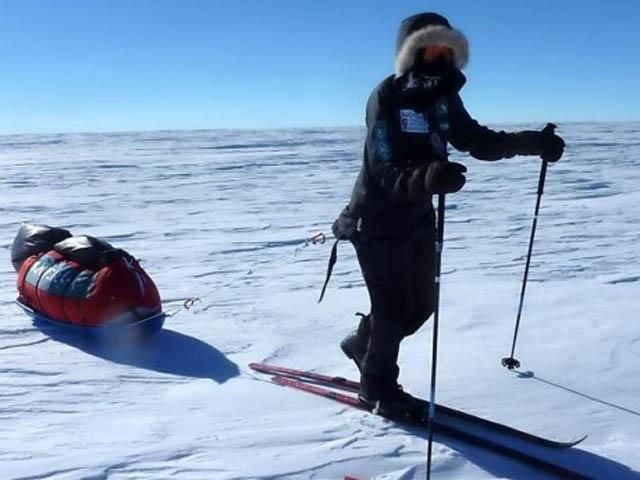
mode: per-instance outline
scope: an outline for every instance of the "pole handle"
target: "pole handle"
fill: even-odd
[[[539,180],[537,193],[539,196],[543,195],[548,162],[543,155],[542,161],[543,161]],[[554,123],[548,123],[541,132],[542,138],[553,136],[557,127]]]

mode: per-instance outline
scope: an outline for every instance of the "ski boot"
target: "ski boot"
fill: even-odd
[[[355,363],[359,371],[362,372],[362,365],[367,349],[369,338],[369,326],[370,316],[361,313],[357,313],[361,318],[358,329],[344,338],[340,344],[340,347],[344,354]]]
[[[361,386],[359,394],[360,400],[368,406],[371,410],[374,413],[393,420],[413,420],[425,418],[426,413],[424,403],[403,390],[402,386],[396,382],[388,383],[384,383],[377,380],[370,380],[364,375],[361,380]]]

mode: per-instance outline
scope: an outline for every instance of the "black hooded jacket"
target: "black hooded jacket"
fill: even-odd
[[[451,28],[446,19],[435,14],[421,14],[405,20],[400,29],[395,75],[389,76],[374,89],[367,104],[366,117],[367,134],[365,140],[363,165],[355,184],[349,205],[344,209],[334,224],[333,230],[337,238],[353,238],[357,230],[371,236],[402,236],[425,227],[433,212],[430,193],[424,188],[424,177],[429,163],[448,158],[448,144],[479,159],[491,161],[521,155],[540,155],[540,132],[534,131],[511,133],[491,130],[475,121],[466,110],[458,93],[467,80],[460,70],[466,63],[468,56],[466,38],[459,32]],[[454,64],[447,68],[425,71],[416,68],[415,57],[427,44],[444,44],[451,47],[454,53]]]

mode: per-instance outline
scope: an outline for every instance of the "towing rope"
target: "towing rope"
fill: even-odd
[[[167,314],[168,317],[172,317],[184,310],[189,310],[199,303],[202,303],[203,299],[212,295],[222,289],[226,288],[247,277],[253,274],[255,262],[252,267],[246,271],[230,279],[226,282],[211,289],[198,296],[195,296],[185,299],[182,305],[172,312]],[[312,245],[324,244],[328,238],[325,233],[319,232],[299,243],[295,248],[292,253],[288,253],[276,259],[272,264],[279,264],[292,257],[296,257],[302,253],[305,249]]]

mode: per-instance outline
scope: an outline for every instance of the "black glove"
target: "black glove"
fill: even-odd
[[[539,156],[544,160],[550,162],[555,162],[560,159],[563,153],[565,144],[562,138],[555,134],[556,125],[549,123],[541,131],[529,130],[510,134],[511,150],[512,154],[506,156],[509,157],[516,155]]]
[[[352,240],[357,236],[358,222],[358,218],[352,214],[349,204],[342,211],[332,225],[332,232],[337,240]]]
[[[427,192],[433,194],[444,194],[457,192],[465,185],[466,179],[463,173],[467,171],[466,167],[460,163],[444,161],[430,163],[424,178],[424,185]]]
[[[549,123],[540,133],[540,149],[541,151],[540,156],[544,161],[555,162],[559,160],[563,155],[565,144],[564,140],[554,132],[556,125]]]

